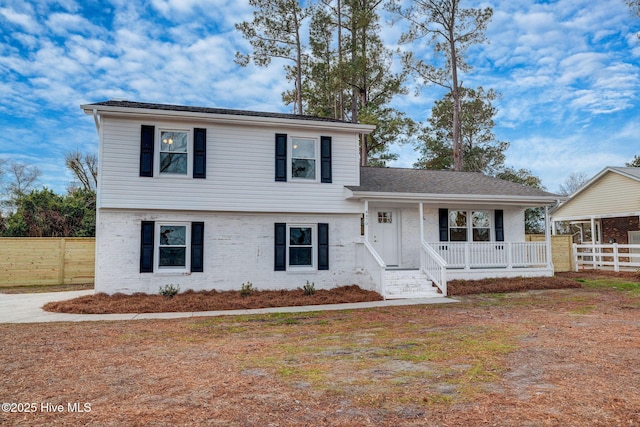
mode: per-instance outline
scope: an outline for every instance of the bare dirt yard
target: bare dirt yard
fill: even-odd
[[[577,283],[582,287],[460,296],[457,304],[408,306],[346,311],[156,320],[1,325],[0,376],[1,425],[87,425],[342,426],[640,426],[640,278],[637,273],[615,274],[593,272],[564,274],[561,278]]]

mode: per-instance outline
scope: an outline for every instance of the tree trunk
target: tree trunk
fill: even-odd
[[[343,121],[345,117],[344,112],[344,94],[343,89],[344,85],[343,78],[343,67],[342,44],[342,17],[341,0],[337,0],[338,36],[338,65],[339,87],[339,104],[338,106],[339,110],[339,114],[338,118]]]
[[[295,103],[296,107],[295,109],[297,114],[303,114],[302,95],[302,51],[300,35],[300,26],[296,17],[296,80],[296,99]]]
[[[464,166],[463,163],[463,153],[461,141],[461,105],[460,94],[457,71],[457,58],[455,44],[455,36],[454,32],[455,24],[456,8],[454,7],[452,11],[451,20],[449,23],[449,45],[451,57],[452,78],[453,88],[452,86],[453,108],[453,149],[454,171],[462,171]]]

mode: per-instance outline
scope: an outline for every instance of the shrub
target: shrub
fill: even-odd
[[[309,296],[310,296],[316,293],[315,285],[313,282],[311,283],[307,280],[306,284],[303,287],[304,295]]]
[[[251,282],[246,282],[248,283],[243,283],[241,286],[240,294],[242,297],[246,297],[250,295],[255,290]]]
[[[171,298],[177,294],[180,290],[180,286],[178,285],[168,284],[170,285],[160,286],[159,290],[159,294],[168,298]]]

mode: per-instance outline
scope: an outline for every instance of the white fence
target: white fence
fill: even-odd
[[[447,262],[447,268],[501,268],[524,267],[546,267],[547,261],[546,242],[437,242],[428,244]]]
[[[573,251],[574,263],[576,271],[587,268],[590,269],[611,268],[615,271],[620,271],[621,268],[640,268],[640,245],[622,244],[615,244],[573,244]]]

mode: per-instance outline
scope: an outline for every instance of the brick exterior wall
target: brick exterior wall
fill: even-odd
[[[602,243],[609,243],[613,238],[617,244],[628,244],[628,231],[640,231],[640,218],[637,216],[632,216],[630,217],[608,218],[603,218],[601,221],[603,237]]]

